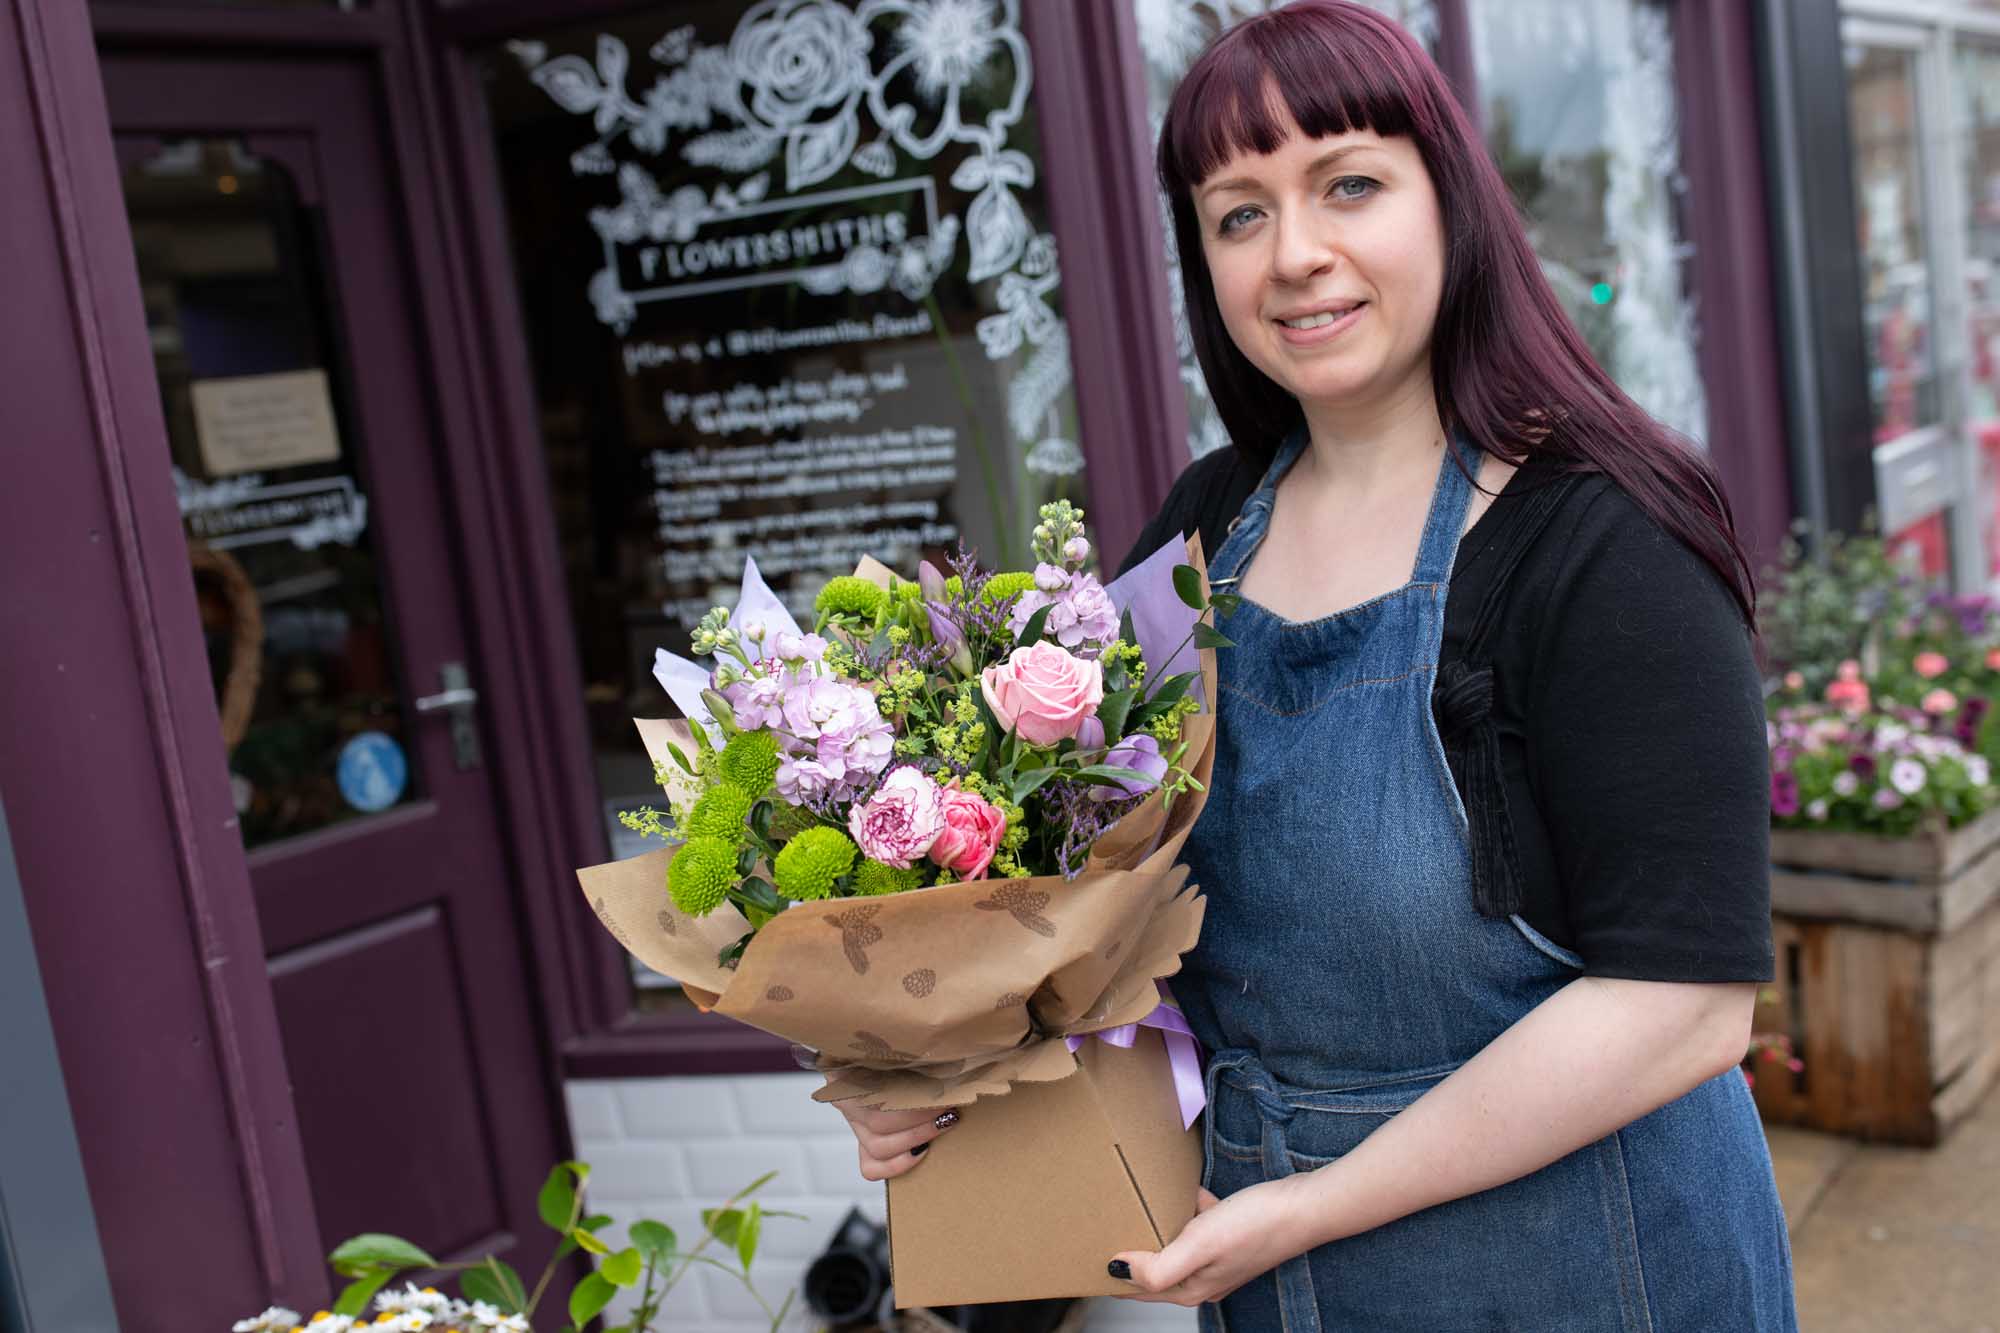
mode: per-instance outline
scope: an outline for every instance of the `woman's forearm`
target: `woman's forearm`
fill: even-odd
[[[1585,978],[1573,982],[1515,1024],[1475,1057],[1344,1156],[1317,1171],[1291,1178],[1304,1248],[1363,1232],[1417,1211],[1526,1176],[1681,1096],[1739,1061],[1747,1045],[1756,986],[1644,982]]]

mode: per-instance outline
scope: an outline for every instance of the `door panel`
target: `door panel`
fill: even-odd
[[[566,1140],[547,1039],[533,1011],[522,913],[504,854],[490,775],[453,735],[476,680],[450,674],[473,659],[460,591],[447,478],[439,476],[427,362],[408,295],[414,288],[375,79],[367,65],[330,59],[272,61],[107,55],[104,66],[188,534],[203,545],[198,582],[228,734],[216,747],[231,768],[323,1241],[328,1248],[359,1230],[396,1230],[441,1256],[493,1245],[527,1268],[548,1253],[533,1211],[536,1186]]]

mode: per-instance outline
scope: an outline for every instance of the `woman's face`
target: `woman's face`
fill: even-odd
[[[1418,388],[1428,394],[1429,348],[1443,281],[1443,233],[1436,196],[1413,140],[1361,131],[1315,139],[1294,128],[1287,140],[1270,155],[1238,154],[1194,190],[1194,200],[1220,313],[1234,342],[1254,365],[1308,406],[1365,408]]]

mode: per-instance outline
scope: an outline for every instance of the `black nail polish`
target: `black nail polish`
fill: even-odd
[[[927,1142],[918,1145],[910,1150],[912,1156],[921,1157],[928,1149],[931,1145]]]
[[[1127,1262],[1120,1260],[1111,1260],[1106,1268],[1111,1277],[1122,1280],[1131,1280],[1131,1271]]]

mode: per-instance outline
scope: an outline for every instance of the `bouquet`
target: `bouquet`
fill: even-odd
[[[1206,618],[1233,599],[1208,596],[1197,545],[1172,544],[1108,588],[1084,568],[1091,552],[1079,511],[1062,501],[1041,509],[1033,571],[989,573],[966,553],[910,583],[871,561],[819,590],[810,631],[798,624],[748,564],[737,606],[712,610],[693,635],[694,661],[661,651],[655,671],[686,719],[640,724],[669,808],[627,813],[629,825],[671,843],[669,849],[580,873],[601,920],[643,962],[678,979],[697,1001],[809,1048],[829,1078],[822,1100],[867,1094],[871,1106],[930,1106],[1006,1090],[1014,1081],[1060,1079],[1078,1067],[1065,1038],[1148,1019],[1160,1002],[1155,980],[1171,974],[1200,929],[1201,903],[1173,863],[1202,803],[1213,741],[1213,650],[1228,643]]]

